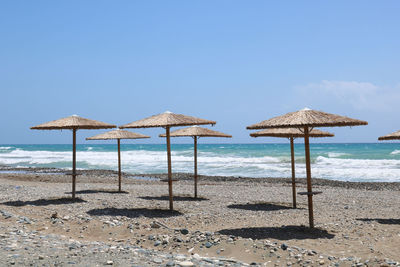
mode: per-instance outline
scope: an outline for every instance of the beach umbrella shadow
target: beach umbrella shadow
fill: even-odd
[[[234,209],[238,209],[256,211],[272,211],[289,209],[293,209],[294,208],[289,205],[291,204],[281,203],[248,203],[244,204],[233,204],[226,206],[229,208]]]
[[[272,239],[285,240],[298,239],[302,240],[307,239],[331,239],[336,236],[325,230],[320,229],[316,228],[310,228],[303,226],[283,226],[281,227],[252,227],[246,228],[226,229],[220,230],[217,232],[224,235],[235,236],[245,238],[251,238],[255,240],[265,239],[274,238]]]
[[[86,202],[85,200],[78,198],[56,198],[52,199],[40,199],[32,201],[11,201],[0,203],[2,205],[4,205],[18,207],[30,205],[35,206],[41,206],[56,205],[71,204],[78,203],[82,203]]]
[[[355,220],[367,222],[372,222],[374,221],[381,224],[395,224],[400,225],[400,219],[396,219],[390,218],[387,219],[383,218],[358,218]]]
[[[76,191],[76,194],[94,194],[99,193],[116,194],[129,194],[129,192],[125,191],[120,191],[112,190],[102,189],[94,190],[88,189],[90,190],[84,190]],[[65,192],[65,194],[71,194],[71,192]]]
[[[122,216],[130,218],[137,218],[142,216],[150,218],[165,218],[178,216],[183,215],[181,212],[174,210],[156,209],[138,208],[134,209],[122,208],[104,208],[102,209],[93,209],[88,211],[87,214],[94,216]]]
[[[187,196],[173,196],[173,200],[176,201],[205,201],[209,200],[209,199],[202,197],[197,197]],[[164,201],[169,200],[169,196],[142,196],[138,198],[140,198],[146,200],[157,200]]]

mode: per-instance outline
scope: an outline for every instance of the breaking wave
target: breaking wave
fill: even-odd
[[[400,150],[395,150],[390,153],[391,155],[395,155],[400,154]]]
[[[250,177],[289,177],[291,173],[290,153],[285,145],[282,149],[266,150],[264,146],[259,149],[247,149],[237,145],[236,151],[233,145],[226,146],[226,150],[219,145],[208,145],[199,150],[198,159],[199,174]],[[365,154],[359,154],[360,158],[348,158],[350,154],[353,157],[357,153],[313,151],[312,166],[312,177],[348,181],[395,181],[400,182],[400,150],[391,150],[380,154],[393,155],[386,159],[373,157],[366,159],[361,157]],[[69,169],[71,166],[72,154],[69,146],[65,146],[64,150],[55,148],[47,149],[26,149],[21,146],[1,146],[0,151],[0,164],[17,167],[52,167]],[[156,149],[149,147],[139,146],[134,149],[126,149],[121,152],[122,167],[124,171],[132,173],[159,173],[167,171],[167,163],[166,154],[163,146]],[[117,169],[117,154],[114,146],[90,146],[77,151],[77,167],[87,169]],[[188,146],[183,149],[182,148],[172,151],[172,167],[174,172],[193,172],[193,152],[192,147]],[[303,151],[299,149],[296,155],[296,177],[306,177]]]

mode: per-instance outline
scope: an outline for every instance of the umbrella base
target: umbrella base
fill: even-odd
[[[320,194],[323,192],[321,191],[314,191],[312,192],[298,192],[299,195],[315,195]]]
[[[163,182],[167,182],[170,180],[166,179],[163,179],[159,181]],[[170,181],[175,182],[180,181],[177,179],[173,179]]]

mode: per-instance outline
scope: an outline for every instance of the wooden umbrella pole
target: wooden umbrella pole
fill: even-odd
[[[295,167],[294,150],[294,138],[292,137],[290,137],[291,156],[291,160],[292,178],[292,188],[293,204],[293,208],[295,208],[297,207],[296,202],[296,189],[295,172]]]
[[[197,198],[197,177],[198,179],[197,174],[197,136],[192,137],[194,138],[194,184],[195,198]]]
[[[314,228],[313,207],[313,202],[312,197],[313,197],[312,193],[311,174],[310,154],[309,141],[309,130],[308,126],[304,126],[304,131],[305,151],[306,163],[307,183],[308,200],[309,218],[309,222],[310,228]]]
[[[172,175],[171,160],[171,156],[170,137],[170,127],[168,126],[166,126],[166,134],[167,148],[167,152],[168,170],[168,177],[169,195],[169,206],[170,210],[173,210],[173,199],[172,180]]]
[[[117,139],[118,147],[118,178],[119,192],[121,192],[122,191],[121,186],[121,179],[122,181],[121,174],[121,161],[120,144],[120,139]]]
[[[76,185],[76,133],[77,129],[73,129],[73,156],[72,177],[72,198],[75,199]]]

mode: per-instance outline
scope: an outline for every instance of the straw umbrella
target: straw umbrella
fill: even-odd
[[[311,180],[311,167],[310,158],[309,139],[310,131],[315,127],[330,127],[353,126],[365,125],[369,124],[365,121],[358,120],[343,116],[317,111],[306,108],[295,112],[288,113],[284,115],[272,118],[253,125],[248,126],[247,129],[257,129],[280,128],[298,128],[302,130],[304,134],[307,181],[307,193],[304,193],[308,196],[309,222],[310,228],[314,228],[313,213],[313,207],[312,196],[313,196]]]
[[[382,141],[383,140],[394,140],[398,139],[396,140],[400,139],[400,130],[398,131],[397,131],[387,135],[379,137],[378,140]]]
[[[88,140],[117,140],[118,152],[118,189],[120,193],[121,191],[121,162],[120,141],[122,139],[137,139],[150,138],[150,136],[148,136],[141,134],[135,133],[118,129],[116,130],[110,131],[105,133],[96,135],[85,139]]]
[[[73,134],[73,145],[72,180],[72,198],[75,198],[76,180],[76,133],[78,129],[101,129],[114,128],[117,126],[94,120],[83,118],[76,115],[72,115],[72,116],[52,121],[35,126],[30,128],[36,130],[61,130],[65,129],[72,130]]]
[[[304,138],[304,133],[297,128],[280,128],[276,129],[268,129],[257,132],[251,133],[250,136],[255,137],[273,137],[286,138],[290,139],[291,157],[292,184],[292,188],[293,208],[296,208],[296,191],[295,172],[294,149],[294,139],[299,137]],[[309,132],[309,137],[315,137],[313,138],[322,137],[333,137],[334,134],[327,132],[322,131],[315,129]]]
[[[215,131],[205,128],[197,126],[193,126],[191,127],[185,128],[174,131],[170,133],[171,138],[172,137],[192,137],[194,140],[194,194],[196,199],[197,197],[197,177],[198,179],[197,170],[197,140],[201,137],[220,137],[231,138],[232,136],[221,132]],[[161,133],[160,137],[166,137],[166,135]]]
[[[214,121],[197,118],[180,114],[175,114],[168,111],[163,113],[156,115],[140,120],[127,124],[120,126],[120,128],[140,128],[161,127],[165,128],[166,132],[167,153],[168,171],[169,200],[169,206],[170,210],[173,210],[173,203],[172,180],[171,155],[170,140],[170,128],[173,127],[210,124],[213,125],[217,123]]]

